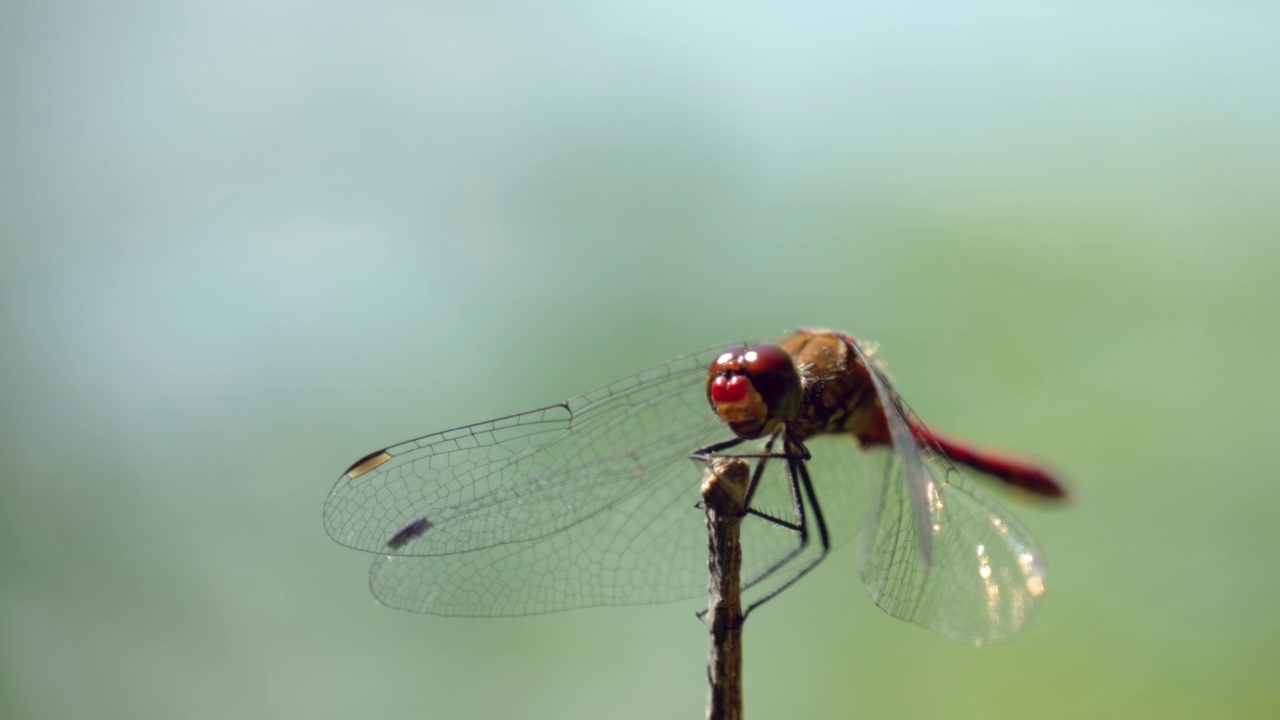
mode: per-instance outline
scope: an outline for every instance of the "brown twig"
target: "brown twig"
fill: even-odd
[[[708,715],[709,720],[740,720],[743,716],[743,699],[741,681],[743,616],[740,597],[741,548],[739,542],[739,532],[750,471],[747,463],[740,459],[716,457],[708,461],[702,484],[708,536],[709,602],[708,615],[710,634],[708,677],[710,688]]]

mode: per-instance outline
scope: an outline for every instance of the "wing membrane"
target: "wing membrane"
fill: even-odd
[[[963,474],[946,456],[911,436],[908,419],[919,421],[898,396],[881,370],[859,349],[859,355],[872,371],[872,377],[888,418],[893,447],[872,451],[880,466],[860,544],[860,564],[864,582],[874,602],[887,612],[958,640],[979,643],[1003,640],[1018,632],[1035,613],[1044,591],[1045,572],[1042,555],[1031,536],[986,493]]]
[[[661,482],[652,482],[607,508],[545,537],[458,554],[427,557],[381,556],[374,561],[370,578],[372,590],[380,602],[400,609],[446,615],[483,616],[525,615],[601,605],[660,603],[705,595],[707,590],[706,537],[702,511],[698,509],[700,468],[682,457],[672,467],[680,472]],[[803,553],[766,576],[763,572],[798,544],[798,534],[754,516],[746,516],[741,529],[743,552],[742,576],[748,602],[785,584],[818,554],[816,538]],[[828,481],[817,489],[837,544],[852,538],[863,511],[863,486],[850,474],[851,463],[859,463],[862,454],[850,437],[815,438],[815,459]],[[790,516],[783,462],[769,464],[755,505],[784,518]]]
[[[324,518],[327,531],[337,542],[366,552],[388,553],[387,542],[400,530],[424,517],[430,526],[420,536],[395,549],[395,555],[418,556],[447,555],[546,537],[679,475],[698,474],[687,458],[691,443],[724,436],[718,420],[707,409],[700,390],[712,350],[678,358],[559,405],[434,434],[385,449],[391,459],[360,475],[340,477],[326,503]]]

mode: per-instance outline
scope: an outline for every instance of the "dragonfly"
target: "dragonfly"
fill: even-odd
[[[960,468],[964,467],[1036,497],[1065,498],[1065,486],[1049,469],[1009,452],[986,449],[935,431],[919,419],[894,388],[875,347],[836,330],[799,329],[771,341],[717,346],[669,360],[559,404],[420,437],[368,453],[342,473],[325,502],[323,518],[328,535],[344,546],[375,554],[368,580],[375,598],[392,608],[448,616],[516,616],[595,606],[662,603],[706,593],[706,535],[699,503],[700,464],[718,456],[750,459],[753,465],[741,531],[743,585],[750,610],[779,594],[856,535],[859,571],[872,601],[889,614],[960,641],[980,644],[1007,639],[1025,628],[1046,593],[1043,553],[1027,530]]]

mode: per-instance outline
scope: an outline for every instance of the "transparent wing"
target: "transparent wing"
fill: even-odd
[[[543,538],[617,504],[670,482],[673,475],[698,474],[687,454],[724,433],[702,395],[703,380],[714,349],[677,358],[563,403],[530,412],[446,431],[393,446],[368,456],[340,478],[326,502],[323,519],[328,532],[338,543],[369,552],[411,556],[447,555]],[[398,534],[416,524],[422,529],[415,538]]]
[[[687,449],[655,482],[639,484],[613,504],[561,530],[538,538],[501,544],[470,552],[432,557],[381,556],[374,561],[369,581],[376,597],[385,604],[400,609],[446,615],[487,616],[535,614],[590,606],[661,603],[707,594],[707,540],[702,511],[697,507],[702,469],[686,459]],[[746,516],[742,524],[743,576],[747,601],[767,595],[818,559],[819,549],[815,533],[805,551],[777,569],[771,566],[800,543],[797,533],[753,516]],[[830,445],[838,451],[824,454],[820,465],[839,466],[840,472],[825,475],[842,481],[817,490],[836,544],[852,538],[863,508],[861,483],[848,481],[849,462],[861,456],[851,438],[820,438],[812,445]],[[792,517],[783,463],[769,463],[753,505],[782,517]]]
[[[724,345],[658,365],[562,404],[428,436],[370,454],[341,477],[326,502],[323,520],[330,535],[344,545],[382,555],[373,562],[370,585],[381,602],[402,609],[448,615],[520,615],[589,606],[662,602],[702,595],[706,590],[706,538],[698,488],[703,469],[688,459],[689,453],[731,436],[704,400],[705,368]],[[798,572],[808,552],[764,577],[766,570],[800,543],[796,532],[750,516],[743,525],[744,579],[764,591]],[[755,504],[784,517],[792,517],[783,462],[768,463]],[[855,512],[840,524],[851,534]]]
[[[872,485],[867,520],[860,537],[860,565],[864,582],[874,602],[888,613],[958,640],[979,643],[1003,640],[1018,632],[1035,613],[1045,589],[1045,571],[1041,551],[1027,532],[941,453],[925,443],[918,443],[909,429],[909,419],[916,419],[875,363],[859,348],[859,356],[869,368],[888,420],[893,446],[869,451],[868,460],[880,466]]]

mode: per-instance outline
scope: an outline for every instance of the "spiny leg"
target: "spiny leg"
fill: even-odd
[[[744,442],[743,438],[736,437],[694,451],[689,455],[690,459],[699,462],[705,462],[722,451],[736,446]]]
[[[749,511],[764,519],[795,531],[799,534],[798,542],[792,550],[769,566],[754,579],[747,583],[746,587],[752,587],[770,576],[803,552],[808,545],[809,536],[801,477],[807,477],[807,471],[804,466],[805,460],[810,455],[803,444],[788,433],[784,439],[784,456],[787,462],[787,482],[796,521],[792,523],[786,522],[760,512]],[[789,580],[783,587],[769,592],[766,596],[750,605],[744,613],[744,617],[793,582]]]
[[[797,557],[808,547],[809,537],[805,499],[812,505],[821,547],[821,553],[782,585],[747,607],[743,617],[788,588],[825,558],[830,549],[829,533],[814,491],[806,464],[811,455],[804,443],[784,428],[770,436],[761,453],[736,453],[723,455],[727,457],[759,459],[750,480],[744,504],[747,513],[799,534],[797,546],[743,586],[745,590],[767,578]],[[761,482],[767,462],[772,458],[781,458],[787,461],[787,480],[795,521],[789,521],[753,508],[750,503]],[[705,462],[722,451],[739,445],[743,439],[734,438],[694,452],[690,455],[691,459]],[[777,453],[771,450],[779,437],[783,436],[783,452]]]
[[[691,453],[690,458],[696,461],[707,462],[715,456],[743,459],[751,458],[758,459],[749,482],[743,505],[746,509],[743,513],[755,515],[763,519],[793,530],[800,530],[796,524],[750,508],[750,504],[762,478],[768,459],[789,457],[786,453],[774,453],[771,448],[783,431],[779,430],[769,437],[761,453],[737,453],[720,455],[721,451],[734,447],[744,441],[740,438],[736,438],[709,446]],[[703,509],[703,505],[701,501],[694,505],[699,509]]]
[[[752,611],[791,586],[815,567],[826,557],[830,550],[830,539],[824,516],[817,498],[804,460],[797,458],[788,460],[788,470],[791,478],[793,493],[800,493],[795,484],[797,477],[811,506],[818,531],[820,546],[819,554],[786,582],[749,606],[744,613],[744,618]],[[760,579],[766,577],[799,554],[804,549],[807,537],[806,530],[801,529],[801,545],[770,568]],[[804,516],[802,512],[800,516],[803,525]]]

